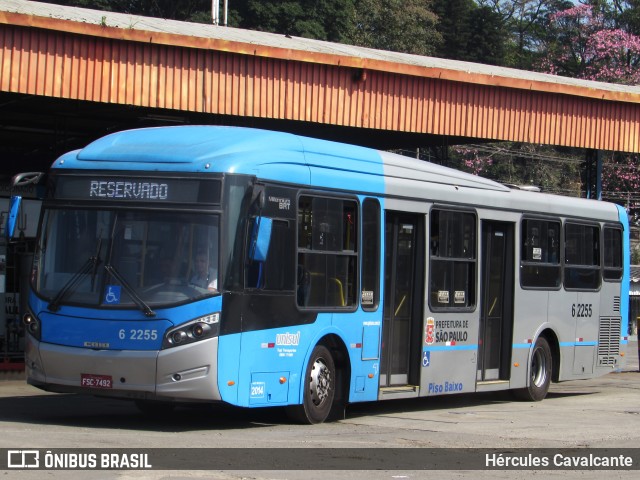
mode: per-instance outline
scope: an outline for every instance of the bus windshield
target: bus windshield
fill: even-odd
[[[151,306],[164,306],[186,302],[217,294],[218,290],[218,256],[219,216],[211,214],[178,213],[163,211],[131,211],[100,209],[47,209],[44,214],[42,229],[34,263],[33,281],[36,293],[50,302],[49,309],[56,310],[63,304],[91,307],[122,307],[141,308],[147,315],[153,315]]]

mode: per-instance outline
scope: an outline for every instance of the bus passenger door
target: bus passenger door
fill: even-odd
[[[419,215],[387,211],[385,219],[385,266],[383,336],[380,378],[380,387],[415,385],[419,383],[418,377],[419,353],[421,334],[422,301],[420,293],[423,287],[424,269],[424,215]]]
[[[482,221],[481,280],[482,278],[477,382],[509,381],[511,357],[513,325],[514,267],[514,227],[512,223],[492,221]]]

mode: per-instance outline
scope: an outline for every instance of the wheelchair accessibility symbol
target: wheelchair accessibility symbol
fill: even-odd
[[[423,354],[422,361],[422,365],[423,367],[427,367],[430,366],[430,351],[424,351]]]
[[[117,285],[108,285],[105,293],[104,302],[106,304],[119,304],[121,296],[121,287]]]

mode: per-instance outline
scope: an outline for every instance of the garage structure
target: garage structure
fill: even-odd
[[[275,34],[98,11],[20,0],[3,0],[0,7],[0,154],[4,196],[8,196],[8,179],[18,171],[46,169],[57,156],[112,131],[145,126],[179,124],[219,124],[251,126],[286,131],[384,149],[427,147],[491,141],[506,141],[640,153],[640,87],[613,85],[490,66],[364,48]],[[17,277],[18,251],[27,255],[31,249],[27,240],[8,246],[19,250],[7,252],[7,279],[12,305],[16,306]],[[0,327],[0,337],[16,320],[15,309],[5,310],[7,319]]]

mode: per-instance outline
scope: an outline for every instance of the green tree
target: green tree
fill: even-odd
[[[632,34],[640,36],[640,0],[619,0],[614,2],[615,9],[618,15],[618,19],[620,23],[620,27]]]
[[[443,38],[442,44],[436,53],[438,57],[497,65],[505,65],[506,46],[508,42],[508,33],[500,16],[488,7],[484,6],[478,7],[473,0],[434,0],[433,9],[439,19],[437,28]]]
[[[471,17],[469,28],[470,33],[467,51],[467,61],[506,66],[508,63],[507,57],[508,33],[500,17],[487,7],[479,7]]]
[[[567,0],[476,0],[481,7],[486,7],[501,17],[504,26],[508,33],[508,40],[505,44],[506,50],[506,65],[527,70],[531,70],[540,57],[545,55],[540,49],[541,38],[545,37],[549,14],[571,6],[571,1]]]
[[[172,0],[48,0],[47,3],[80,7],[106,11],[110,11],[162,18],[190,21],[197,21],[210,23],[212,21],[211,8],[212,4],[210,0],[182,0],[178,1]]]
[[[230,7],[237,13],[238,19],[237,26],[242,28],[337,42],[345,42],[348,38],[355,9],[354,0],[308,0],[286,1],[246,0],[236,0]]]
[[[473,0],[434,0],[433,5],[433,11],[438,17],[438,23],[437,28],[442,36],[443,41],[437,52],[438,57],[460,60],[468,60],[469,56],[468,49],[471,36],[470,27],[470,21],[472,13],[476,6]]]
[[[431,0],[355,0],[355,12],[349,32],[348,43],[372,48],[424,55],[434,55],[442,41],[442,36],[436,29],[437,17],[430,9]]]

